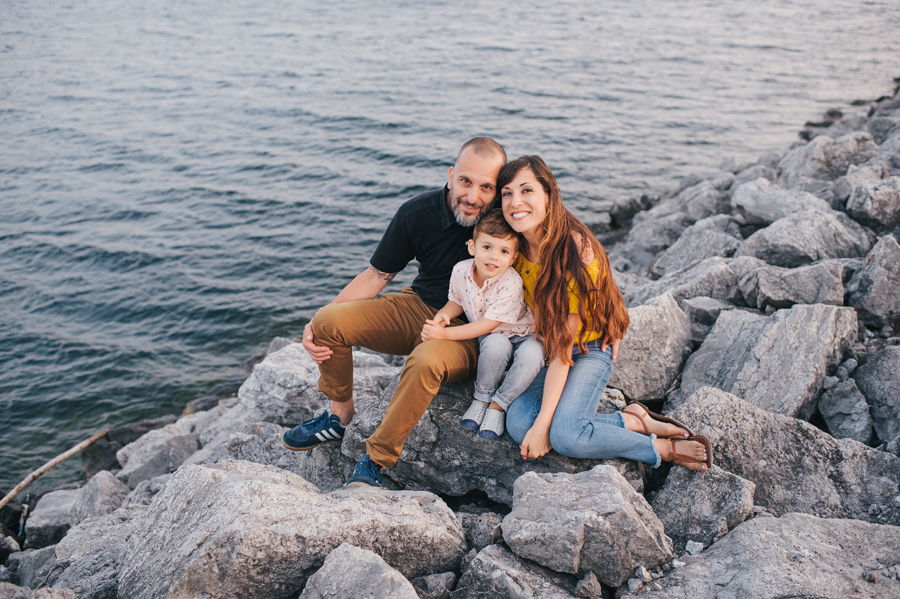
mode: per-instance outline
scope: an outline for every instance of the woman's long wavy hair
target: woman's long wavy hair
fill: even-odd
[[[536,330],[549,359],[560,357],[571,366],[571,347],[575,341],[567,323],[569,311],[569,288],[580,298],[578,312],[582,325],[582,337],[576,341],[582,354],[588,352],[583,337],[587,332],[605,333],[611,340],[622,339],[629,325],[629,316],[621,294],[611,275],[611,267],[605,251],[592,232],[563,206],[558,186],[554,176],[542,158],[536,155],[520,157],[506,164],[500,171],[497,183],[498,197],[522,169],[529,169],[540,183],[548,197],[547,215],[541,225],[543,233],[537,251],[533,252],[524,236],[520,236],[520,252],[537,256],[537,263],[541,266],[534,293],[534,310]],[[590,276],[581,256],[592,254],[599,265],[599,276],[597,280]]]

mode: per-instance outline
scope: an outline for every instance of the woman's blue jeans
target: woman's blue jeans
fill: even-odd
[[[567,457],[601,459],[623,458],[641,461],[658,468],[661,458],[654,442],[656,435],[646,435],[626,429],[623,415],[619,412],[611,414],[596,414],[599,400],[611,376],[612,364],[612,350],[600,351],[601,340],[588,342],[588,354],[580,354],[577,345],[572,350],[574,365],[570,367],[567,379],[551,423],[550,442],[554,450]],[[506,426],[509,434],[520,444],[539,414],[547,368],[543,367],[531,384],[510,406],[507,412]]]

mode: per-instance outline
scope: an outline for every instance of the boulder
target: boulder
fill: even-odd
[[[853,190],[846,204],[846,211],[852,218],[876,231],[889,231],[900,225],[900,176],[895,176],[882,180],[866,180],[857,185]]]
[[[332,550],[344,542],[373,551],[407,578],[455,569],[465,550],[464,535],[453,512],[432,493],[351,488],[324,494],[302,478],[277,468],[240,461],[226,461],[211,465],[186,465],[178,470],[151,504],[137,529],[126,542],[118,578],[118,596],[122,599],[196,596],[196,588],[216,597],[259,596],[274,598],[295,596]]]
[[[80,454],[83,467],[88,478],[92,477],[101,470],[108,470],[119,469],[121,465],[116,458],[116,453],[123,447],[133,442],[148,431],[162,427],[176,422],[176,415],[169,414],[158,418],[144,420],[134,423],[126,424],[110,429],[108,433],[86,448]]]
[[[676,212],[660,216],[655,213],[664,204],[661,204],[649,211],[640,213],[634,217],[634,224],[623,241],[611,249],[608,253],[611,264],[617,271],[638,273],[651,262],[657,253],[665,249],[675,243],[685,229],[697,220],[684,212]]]
[[[118,451],[116,456],[122,466],[121,470],[116,474],[117,478],[133,489],[141,482],[163,474],[174,472],[180,465],[198,449],[197,435],[190,433],[185,433],[176,423],[152,430]]]
[[[808,419],[816,410],[816,400],[822,389],[825,376],[842,361],[844,352],[856,341],[857,331],[856,314],[852,309],[843,307],[798,304],[786,310],[780,310],[769,316],[738,310],[723,312],[698,350],[689,357],[683,371],[680,389],[669,397],[668,408],[674,408],[701,387],[712,386],[734,394],[763,409],[780,414]]]
[[[866,399],[857,387],[855,380],[850,379],[834,385],[823,393],[818,404],[819,410],[825,421],[832,436],[839,438],[849,438],[866,444],[871,440],[873,428],[873,422]]]
[[[709,297],[730,303],[740,304],[743,300],[737,282],[747,269],[764,264],[762,260],[752,258],[730,259],[718,257],[705,259],[689,268],[667,274],[661,278],[631,290],[628,295],[623,294],[626,304],[631,307],[647,303],[664,293],[669,292],[678,301],[688,298],[703,296]]]
[[[522,460],[518,445],[507,434],[495,441],[481,439],[473,432],[462,428],[459,424],[463,414],[472,401],[471,381],[464,383],[444,384],[406,441],[400,460],[393,468],[384,470],[382,476],[391,479],[406,488],[427,490],[453,496],[462,496],[473,490],[481,490],[493,500],[507,505],[511,503],[514,481],[525,472],[577,472],[589,469],[601,462],[614,465],[639,492],[643,491],[642,468],[631,460],[594,460],[569,458],[552,451],[540,459]],[[381,422],[393,392],[390,387],[380,399],[367,404],[347,427],[341,451],[354,462],[366,451],[365,442]],[[611,412],[613,403],[602,402]]]
[[[706,436],[712,445],[716,465],[756,484],[755,504],[763,506],[772,514],[781,515],[790,512],[802,512],[825,518],[849,518],[894,525],[900,524],[900,511],[886,511],[879,506],[889,506],[900,493],[900,457],[868,447],[850,439],[837,439],[804,421],[768,412],[719,389],[706,387],[699,390],[683,405],[669,414]]]
[[[895,131],[900,130],[900,114],[879,116],[876,111],[876,115],[868,120],[867,129],[873,136],[875,142],[882,145]]]
[[[0,599],[79,599],[73,591],[69,589],[52,589],[44,588],[35,590],[25,587],[20,587],[7,582],[0,582]]]
[[[117,597],[119,571],[125,543],[140,523],[140,518],[144,513],[144,508],[119,508],[107,515],[89,519],[72,528],[63,540],[55,546],[56,566],[46,582],[56,587],[71,588],[80,599],[108,599]]]
[[[653,599],[722,599],[726,598],[755,599],[787,598],[806,599],[845,599],[849,597],[897,597],[899,582],[884,574],[893,570],[898,562],[897,548],[900,544],[900,528],[842,519],[823,519],[805,514],[787,514],[779,518],[756,518],[741,525],[702,554],[692,558],[688,565],[674,570],[656,582],[660,590],[646,589],[634,597]]]
[[[131,490],[108,471],[100,471],[91,478],[85,486],[81,488],[71,512],[71,523],[75,525],[89,518],[106,515],[118,509]]]
[[[817,136],[808,143],[788,151],[778,164],[782,179],[789,186],[801,178],[823,179],[833,179],[845,175],[849,166],[862,164],[879,155],[879,147],[874,141],[870,133],[858,131],[844,135],[836,139],[826,136]]]
[[[678,467],[672,468],[663,486],[651,504],[654,511],[664,526],[666,533],[673,541],[676,553],[683,553],[688,542],[693,541],[707,547],[747,519],[751,513],[756,484],[714,466],[707,472],[697,472]]]
[[[720,172],[711,179],[706,180],[682,190],[676,195],[672,202],[672,209],[688,214],[694,220],[704,219],[716,213],[721,194],[720,190],[728,187],[734,181],[733,173]]]
[[[854,374],[856,384],[868,402],[875,432],[883,442],[888,442],[900,436],[900,346],[889,346],[870,357],[867,363],[857,368]]]
[[[638,566],[652,567],[662,564],[673,557],[671,543],[666,536],[661,523],[642,495],[638,494],[616,470],[608,466],[598,465],[590,471],[576,474],[544,474],[528,473],[516,480],[512,511],[503,520],[503,537],[513,552],[520,557],[531,560],[559,572],[583,575],[592,570],[605,585],[621,586]]]
[[[702,296],[683,299],[678,303],[691,322],[691,336],[692,346],[695,350],[700,346],[712,327],[722,310],[731,310],[734,306],[713,298]]]
[[[775,308],[788,308],[795,304],[827,304],[839,306],[844,304],[843,264],[835,259],[793,269],[786,269],[774,266],[764,266],[754,269],[745,275],[739,282],[740,287],[746,302],[751,306],[763,310],[768,306]]]
[[[791,214],[756,232],[746,239],[736,251],[735,256],[753,256],[775,266],[791,268],[830,258],[852,258],[865,256],[872,246],[873,234],[841,213],[807,210]]]
[[[655,299],[652,303],[629,309],[630,323],[629,329],[621,343],[609,385],[620,390],[630,399],[641,401],[662,399],[675,381],[691,350],[691,334],[690,321],[671,295],[667,293]]]
[[[120,507],[124,508],[137,507],[145,507],[149,506],[153,499],[162,489],[171,476],[170,474],[165,474],[143,481],[136,486],[123,501]]]
[[[808,210],[816,210],[824,212],[831,212],[831,206],[811,193],[801,191],[785,189],[764,178],[760,178],[743,184],[735,190],[731,200],[732,209],[744,219],[747,224],[764,227],[770,225],[778,220],[796,212]]]
[[[40,499],[25,522],[25,548],[41,548],[56,544],[61,540],[72,525],[71,514],[80,496],[80,489],[64,489],[45,494]]]
[[[476,555],[462,575],[456,589],[451,595],[452,599],[481,599],[485,598],[498,599],[571,599],[575,583],[573,579],[524,560],[520,559],[499,545],[489,545]]]
[[[894,237],[887,235],[881,238],[865,259],[862,266],[855,272],[846,289],[848,304],[856,309],[862,322],[874,328],[897,324],[900,320],[900,245]]]
[[[476,513],[458,512],[457,516],[464,531],[467,545],[471,549],[475,549],[479,551],[488,545],[498,542],[502,537],[501,523],[503,518],[498,514],[492,512]]]
[[[764,164],[753,164],[737,173],[730,187],[732,193],[743,184],[761,178],[774,182],[777,178],[777,172],[771,166]]]
[[[883,169],[879,167],[869,166],[858,167],[856,166],[851,166],[846,175],[839,178],[834,182],[834,194],[836,205],[835,210],[845,210],[847,201],[850,198],[857,186],[865,182],[869,181],[873,182],[881,180],[883,176]]]
[[[416,578],[411,581],[418,595],[419,599],[449,599],[457,581],[457,575],[452,572],[445,572]]]
[[[287,451],[281,439],[287,428],[271,423],[262,422],[246,426],[243,430],[232,433],[227,440],[220,444],[212,444],[197,452],[184,463],[191,464],[209,464],[224,460],[239,460],[274,466],[298,475],[322,490],[329,491],[342,487],[352,473],[355,462],[341,453],[340,443],[325,443],[314,451]]]
[[[730,216],[718,215],[701,220],[687,228],[674,244],[657,256],[649,268],[650,273],[657,278],[692,266],[709,257],[730,257],[740,245],[741,240],[739,231]]]
[[[338,598],[371,599],[393,598],[400,599],[418,599],[416,591],[411,583],[375,553],[346,543],[343,543],[329,553],[320,569],[310,577],[299,599],[329,599]]]
[[[29,549],[22,552],[11,554],[7,561],[13,580],[25,587],[38,587],[50,580],[56,566],[55,545],[38,549]]]

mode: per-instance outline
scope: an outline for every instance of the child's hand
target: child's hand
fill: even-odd
[[[446,313],[439,311],[435,316],[432,322],[442,327],[449,326],[451,319]]]
[[[436,315],[435,320],[426,320],[426,323],[423,327],[421,335],[422,341],[433,340],[438,340],[445,339],[446,335],[443,322],[439,322]]]

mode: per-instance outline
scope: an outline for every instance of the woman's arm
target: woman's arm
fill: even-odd
[[[569,365],[564,362],[562,356],[556,356],[549,364],[544,383],[541,407],[540,411],[533,425],[526,434],[520,447],[521,454],[524,459],[542,457],[552,448],[549,439],[549,433],[552,419],[560,399],[569,371]],[[575,332],[580,328],[580,319],[577,313],[568,315],[567,323],[574,343]]]

